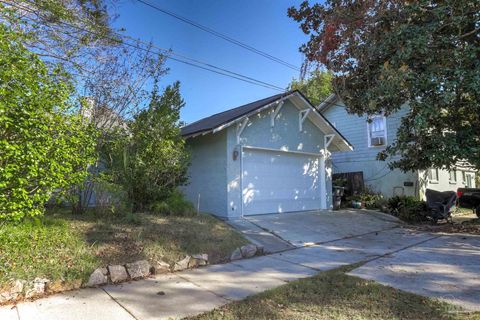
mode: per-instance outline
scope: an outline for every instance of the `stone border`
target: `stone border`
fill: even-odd
[[[130,263],[111,265],[104,267],[100,267],[94,270],[85,284],[79,279],[68,282],[61,280],[53,281],[43,278],[36,278],[32,281],[18,280],[12,280],[9,287],[5,290],[0,290],[0,305],[13,304],[23,300],[32,300],[46,296],[50,294],[79,289],[85,287],[97,287],[109,284],[116,284],[134,280],[138,280],[143,279],[155,274],[162,274],[190,269],[208,265],[208,254],[197,254],[190,256],[188,255],[171,266],[166,262],[159,260],[152,264],[146,260],[141,260]],[[248,244],[235,249],[227,260],[232,261],[249,258],[265,254],[263,246]]]

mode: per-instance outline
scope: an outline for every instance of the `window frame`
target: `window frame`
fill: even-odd
[[[430,168],[427,174],[428,179],[429,183],[438,184],[439,182],[439,169],[437,168]],[[433,170],[435,170],[436,178],[437,179],[433,179],[432,169]]]
[[[449,173],[449,183],[452,184],[457,184],[457,171],[455,168],[454,170],[450,170],[448,171]],[[451,176],[452,172],[455,180],[452,180],[452,174]]]
[[[368,122],[367,120],[367,144],[369,148],[381,148],[387,146],[387,135],[388,137],[387,130],[387,124],[386,117],[383,115],[380,114],[372,116],[371,115],[370,119],[372,122]],[[371,145],[371,131],[370,129],[373,122],[374,121],[372,120],[376,118],[381,118],[383,121],[384,131],[384,135],[383,137],[385,141],[383,145]]]

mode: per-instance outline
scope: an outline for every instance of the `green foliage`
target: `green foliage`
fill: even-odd
[[[310,73],[309,78],[304,80],[299,80],[293,79],[289,85],[287,90],[298,90],[304,94],[310,101],[316,107],[332,93],[332,81],[333,75],[329,72],[324,72],[319,70],[315,70]]]
[[[388,199],[388,208],[390,212],[400,218],[401,220],[409,222],[418,222],[426,220],[425,214],[427,210],[427,206],[425,201],[419,200],[412,196],[396,196]]]
[[[180,110],[184,105],[180,92],[180,86],[177,81],[175,84],[166,88],[162,95],[158,95],[158,90],[156,84],[153,91],[149,107],[138,114],[129,123],[125,131],[120,127],[110,133],[110,143],[105,144],[102,158],[107,161],[107,167],[111,174],[115,183],[119,183],[124,187],[133,203],[135,211],[147,208],[152,203],[166,199],[172,194],[176,187],[186,182],[189,157],[185,147],[185,142],[180,133]]]
[[[128,198],[128,195],[123,186],[112,182],[111,177],[104,173],[102,173],[97,176],[93,176],[93,188],[95,196],[95,208],[96,214],[103,215],[120,215],[129,213],[132,211],[131,204]]]
[[[379,204],[383,198],[383,194],[377,193],[370,189],[366,187],[364,191],[362,193],[348,197],[347,200],[352,201],[358,201],[362,203],[362,205],[368,209],[374,209],[379,208]]]
[[[178,216],[191,217],[197,214],[196,210],[192,203],[186,200],[181,192],[176,189],[166,200],[154,202],[150,207],[150,212],[156,214]]]
[[[12,279],[32,280],[36,277],[44,277],[55,280],[60,279],[66,280],[87,279],[92,270],[96,267],[97,263],[92,251],[82,236],[75,230],[69,227],[66,222],[48,217],[28,219],[21,223],[4,223],[0,225],[0,255],[2,263],[0,263],[0,285]]]
[[[301,49],[310,61],[318,62],[325,65],[335,74],[334,83],[335,90],[346,104],[350,112],[360,115],[372,115],[382,113],[388,116],[398,111],[407,102],[411,111],[403,117],[395,141],[377,156],[381,160],[393,159],[391,166],[405,171],[438,167],[453,168],[460,160],[466,160],[476,168],[480,168],[480,52],[478,14],[480,10],[480,1],[467,0],[463,1],[432,1],[428,0],[412,1],[344,1],[335,0],[310,5],[306,0],[299,8],[289,8],[289,15],[300,23],[303,31],[311,38]]]
[[[94,129],[79,116],[72,112],[69,97],[72,89],[69,84],[61,80],[61,74],[58,70],[52,75],[41,61],[22,45],[23,36],[0,24],[0,219],[19,220],[26,216],[35,216],[43,213],[45,204],[54,191],[59,192],[84,179],[88,164],[93,163],[95,157],[93,140]]]

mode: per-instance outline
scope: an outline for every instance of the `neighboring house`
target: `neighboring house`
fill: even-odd
[[[331,171],[329,158],[330,152],[351,151],[351,146],[347,141],[315,108],[299,91],[290,91],[247,104],[200,120],[182,128],[182,135],[186,138],[192,154],[189,172],[189,183],[183,190],[187,198],[197,206],[200,211],[212,213],[225,219],[251,215],[331,208]]]
[[[410,111],[405,104],[398,112],[387,117],[380,115],[372,117],[369,123],[366,116],[362,117],[347,113],[344,103],[335,95],[331,95],[317,109],[354,145],[354,152],[339,152],[332,155],[333,173],[347,173],[362,172],[365,185],[369,186],[373,191],[382,193],[386,197],[391,197],[397,195],[405,195],[423,197],[426,188],[442,191],[456,191],[457,188],[466,186],[475,187],[475,170],[465,165],[459,164],[455,170],[434,169],[404,173],[398,169],[390,170],[387,162],[376,160],[377,154],[396,139],[396,134],[401,122],[401,118]]]

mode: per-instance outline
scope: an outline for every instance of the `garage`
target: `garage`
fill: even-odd
[[[242,186],[243,208],[243,215],[250,215],[313,210],[325,208],[325,199],[321,200],[322,191],[320,169],[322,159],[320,155],[297,152],[291,152],[244,147],[243,152]]]
[[[255,215],[278,214],[328,209],[332,207],[332,181],[331,154],[335,152],[346,152],[352,150],[351,145],[316,109],[299,91],[295,90],[269,97],[207,117],[182,128],[182,133],[191,152],[190,166],[188,172],[189,181],[182,190],[187,199],[193,203],[199,212],[211,213],[223,219],[237,219],[247,216]]]

